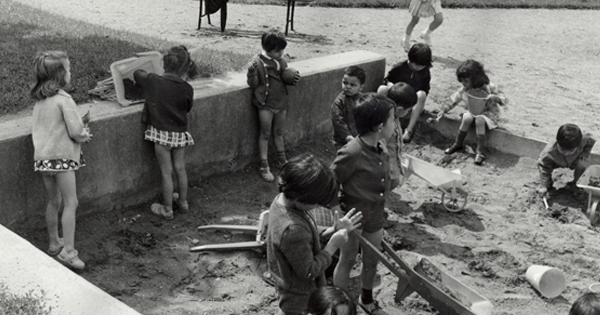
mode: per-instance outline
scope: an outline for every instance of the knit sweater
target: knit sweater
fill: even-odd
[[[331,263],[331,255],[328,251],[321,249],[320,239],[316,225],[308,212],[287,208],[281,200],[284,196],[280,194],[274,200],[269,210],[269,219],[267,241],[267,263],[275,284],[282,289],[299,294],[311,294],[317,287],[325,284],[324,272]]]
[[[248,69],[247,78],[247,83],[253,91],[252,104],[256,106],[260,109],[266,109],[287,110],[288,106],[288,102],[287,97],[288,93],[286,84],[282,80],[281,76],[283,72],[288,66],[284,58],[276,60],[269,58],[262,53],[252,59],[252,63],[258,64],[257,68],[252,67]]]
[[[59,90],[58,94],[48,98],[36,102],[33,112],[33,125],[32,136],[34,148],[34,160],[67,159],[79,162],[81,153],[80,143],[88,140],[88,132],[85,127],[76,105],[71,96],[62,90]]]
[[[142,87],[144,93],[145,103],[142,115],[143,122],[152,126],[159,130],[177,132],[183,132],[187,131],[187,113],[192,109],[194,92],[191,85],[179,77],[167,74],[161,76],[141,70],[135,70],[134,75],[136,83]]]

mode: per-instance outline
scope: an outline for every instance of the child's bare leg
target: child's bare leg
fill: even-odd
[[[48,203],[46,207],[46,212],[45,214],[47,229],[49,237],[49,248],[58,248],[62,245],[60,241],[60,237],[58,231],[58,224],[59,222],[58,217],[62,200],[61,193],[56,182],[56,178],[52,176],[46,175],[42,176],[46,190],[48,199]]]
[[[182,206],[187,206],[188,181],[187,174],[185,166],[185,147],[178,147],[172,149],[171,153],[173,161],[174,170],[177,177],[178,188],[179,198],[179,204]]]
[[[404,50],[408,52],[410,48],[411,36],[412,33],[414,28],[419,21],[421,19],[417,16],[412,16],[411,20],[407,26],[405,33],[401,41],[401,45],[403,46]]]
[[[284,127],[286,121],[287,111],[283,110],[278,113],[274,115],[273,122],[274,142],[278,157],[278,161],[281,165],[287,161],[285,154],[285,148],[283,131]]]
[[[435,14],[434,17],[433,21],[429,24],[428,30],[429,32],[433,32],[436,29],[443,23],[443,16],[442,12]]]
[[[370,248],[363,247],[362,263],[361,278],[362,284],[362,288],[367,290],[371,290],[373,289],[376,276],[377,272],[378,257],[373,252]],[[363,236],[372,244],[378,248],[381,248],[381,245],[383,237],[383,229],[379,229],[381,230],[371,233],[363,232]]]
[[[58,172],[56,176],[56,184],[62,195],[64,205],[62,217],[62,227],[64,243],[64,250],[68,253],[75,249],[74,244],[76,220],[76,210],[78,206],[78,200],[76,192],[76,180],[75,171],[67,171],[63,172]]]
[[[268,110],[259,110],[260,132],[259,138],[258,140],[260,157],[262,161],[266,161],[268,158],[268,144],[271,133],[274,113]]]
[[[459,127],[460,131],[467,132],[470,127],[474,121],[475,119],[475,117],[468,112],[465,112],[462,117],[460,128]]]
[[[417,25],[420,20],[420,17],[416,16],[413,15],[409,23],[406,28],[405,33],[406,37],[410,37],[413,31],[415,26]]]
[[[340,257],[338,263],[334,269],[333,280],[333,284],[344,289],[348,289],[349,279],[350,273],[356,262],[356,258],[358,253],[359,245],[358,239],[351,234],[350,233],[348,241],[340,248]],[[359,230],[354,230],[358,233],[363,233]]]
[[[171,150],[169,147],[165,146],[155,143],[155,152],[159,166],[161,175],[161,183],[163,199],[163,204],[167,212],[172,210],[172,205],[173,183],[172,178],[173,168],[173,164],[171,156]]]
[[[475,118],[476,134],[478,137],[481,136],[485,136],[486,132],[486,122],[484,118],[480,116],[479,116]]]
[[[427,95],[424,91],[417,91],[417,103],[412,109],[411,115],[408,126],[404,132],[403,141],[407,143],[411,141],[415,126],[420,116],[424,109]]]

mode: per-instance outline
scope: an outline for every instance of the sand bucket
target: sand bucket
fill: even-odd
[[[566,287],[566,282],[564,274],[558,269],[553,267],[538,265],[532,265],[527,269],[526,276],[527,279],[533,287],[545,297],[552,298],[559,296],[563,292]]]
[[[480,89],[470,89],[465,92],[467,97],[465,101],[468,111],[473,115],[479,115],[483,113],[486,108],[487,98],[490,94],[488,92]]]

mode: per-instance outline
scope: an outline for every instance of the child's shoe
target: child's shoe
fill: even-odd
[[[271,173],[270,168],[267,161],[265,160],[260,162],[262,163],[261,164],[259,170],[261,176],[265,181],[270,182],[274,181],[275,178],[273,174]]]
[[[78,258],[78,251],[76,250],[70,251],[72,252],[67,253],[65,249],[63,248],[60,253],[56,256],[56,258],[59,262],[68,267],[73,269],[82,270],[85,268],[85,263]]]
[[[424,42],[426,45],[431,46],[431,37],[428,31],[428,28],[421,33],[421,38]]]
[[[168,211],[163,205],[158,203],[155,203],[151,205],[150,209],[152,213],[158,216],[162,217],[167,220],[173,220],[174,216],[173,217],[173,212],[172,210]]]
[[[411,49],[410,48],[411,37],[406,35],[401,39],[401,45],[405,51],[406,52],[407,52]]]
[[[478,153],[477,152],[474,162],[477,165],[482,165],[482,164],[485,159],[486,158],[484,154]]]
[[[368,304],[364,304],[362,301],[362,296],[360,296],[359,299],[358,303],[361,308],[368,314],[373,315],[388,315],[388,313],[386,312],[379,306],[377,301],[375,299],[372,303]]]
[[[463,146],[456,143],[454,143],[454,144],[443,152],[446,154],[452,154],[459,151],[463,149]]]
[[[189,205],[186,200],[185,204],[180,202],[178,193],[173,193],[173,201],[177,206],[180,212],[185,213],[189,212]]]
[[[287,157],[285,152],[278,152],[277,155],[277,161],[276,166],[279,170],[280,169],[289,161],[287,161]]]
[[[62,250],[64,246],[64,242],[62,238],[59,238],[59,245],[55,247],[49,246],[47,253],[49,256],[53,257],[59,254]]]

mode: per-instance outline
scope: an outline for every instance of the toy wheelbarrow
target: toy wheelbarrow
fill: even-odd
[[[457,212],[463,210],[466,205],[468,197],[468,193],[462,189],[462,185],[465,178],[461,174],[460,169],[452,170],[452,171],[439,167],[407,154],[404,154],[402,158],[402,166],[404,170],[404,176],[401,181],[403,183],[413,174],[429,183],[437,189],[442,192],[441,202],[446,209],[451,212]]]
[[[353,231],[354,236],[357,237],[361,245],[372,250],[378,258],[392,273],[398,277],[397,287],[395,297],[395,302],[400,303],[413,292],[417,292],[421,297],[427,301],[437,310],[439,314],[450,315],[491,315],[493,307],[491,302],[483,296],[458,280],[440,269],[438,270],[441,278],[440,281],[445,288],[441,288],[434,284],[434,281],[427,277],[421,267],[422,261],[413,269],[397,255],[387,242],[382,241],[383,250],[393,259],[391,261],[371,243],[361,235]]]
[[[265,242],[267,233],[268,219],[268,210],[261,212],[257,226],[241,225],[213,225],[199,226],[197,231],[208,230],[221,230],[241,232],[252,232],[256,233],[256,237],[254,241],[239,242],[219,244],[213,244],[197,246],[190,249],[191,252],[208,251],[222,251],[246,249],[264,249],[266,245]]]
[[[576,185],[581,188],[588,192],[588,201],[587,214],[590,220],[590,224],[593,226],[597,226],[600,222],[600,213],[597,213],[597,207],[600,200],[600,165],[589,165],[586,169],[582,175],[577,182]]]

